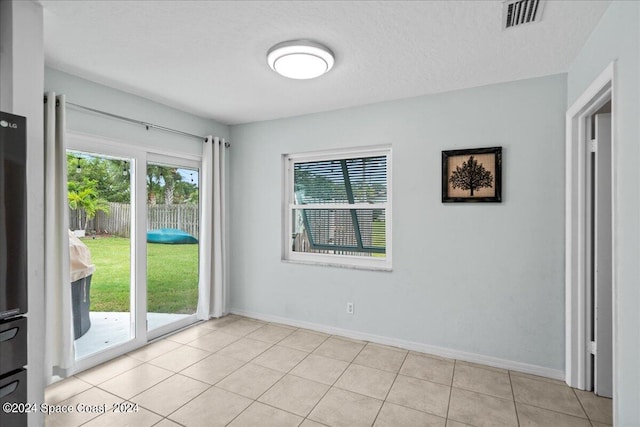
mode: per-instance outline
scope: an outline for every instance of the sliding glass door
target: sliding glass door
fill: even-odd
[[[200,222],[199,163],[186,160],[153,155],[147,165],[147,269],[147,326],[150,336],[154,337],[195,321],[198,299],[199,271],[199,236]]]
[[[199,291],[200,190],[200,158],[153,153],[126,145],[73,134],[69,138],[67,160],[68,197],[70,228],[69,233],[72,267],[73,314],[77,368],[84,369],[128,352],[145,344],[150,340],[195,322]]]
[[[135,337],[135,320],[131,313],[134,302],[133,279],[134,269],[132,253],[133,243],[131,234],[132,216],[131,202],[132,198],[131,159],[93,152],[73,151],[67,152],[67,178],[68,186],[70,265],[74,338],[77,359],[81,359],[115,346],[122,345]]]

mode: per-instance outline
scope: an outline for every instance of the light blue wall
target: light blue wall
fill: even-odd
[[[231,187],[231,307],[235,310],[315,323],[560,370],[564,369],[564,116],[566,108],[566,75],[545,77],[273,121],[232,126]],[[391,143],[393,152],[393,272],[378,272],[294,264],[281,262],[281,154],[287,153]],[[488,146],[503,146],[503,204],[441,204],[441,150]],[[355,315],[346,315],[346,301],[355,302]]]
[[[613,101],[614,121],[614,157],[615,237],[616,243],[614,249],[615,261],[614,272],[616,284],[615,298],[617,313],[615,320],[617,344],[614,365],[614,407],[616,423],[621,426],[640,426],[640,228],[640,170],[638,166],[640,159],[640,30],[640,2],[616,1],[611,4],[572,65],[568,74],[568,97],[570,106],[585,90],[588,86],[607,66],[611,61],[616,61]]]
[[[211,135],[228,138],[230,128],[213,120],[195,116],[190,114],[147,99],[121,91],[57,70],[46,67],[45,72],[45,91],[52,91],[66,95],[67,101],[130,118],[198,135]],[[69,108],[67,112],[67,124],[68,130],[106,137],[142,146],[160,148],[175,152],[198,155],[202,153],[202,142],[196,139],[153,129],[148,131],[141,126]]]

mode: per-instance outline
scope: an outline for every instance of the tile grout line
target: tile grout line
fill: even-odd
[[[556,414],[562,415],[575,418],[581,420],[586,420],[590,422],[592,421],[587,417],[582,417],[564,412],[535,405],[531,403],[517,402],[523,405],[549,412]],[[603,424],[607,425],[606,423]]]
[[[525,379],[544,383],[549,384],[568,387],[567,385],[559,380],[555,380],[555,379],[527,373],[507,369],[506,371],[512,375],[521,378]]]
[[[80,426],[84,426],[93,421],[101,417],[106,416],[106,414],[114,411],[107,411],[107,412],[100,414],[97,416],[86,421],[79,425]],[[124,400],[125,401],[120,403],[129,402],[134,403],[129,399],[125,399],[120,396],[114,394],[98,387],[99,386],[97,386],[91,387],[100,390]],[[162,421],[162,420],[166,417],[162,415],[147,408],[143,406],[143,410],[144,409],[162,418],[158,421],[159,422],[153,424],[155,425]],[[91,390],[90,388],[86,391]],[[167,379],[170,378],[169,376]]]
[[[179,407],[173,411],[166,415],[164,415],[160,414],[145,406],[139,405],[141,406],[145,409],[151,412],[161,416],[164,418],[169,418],[169,416],[176,412],[189,403],[213,387],[213,385],[199,381],[200,382],[207,385],[207,388],[206,388],[202,391]],[[176,422],[178,421],[171,420],[170,421],[178,423]],[[137,396],[142,393],[144,392],[142,392],[135,396]],[[188,377],[186,378],[190,378],[192,377]]]
[[[399,373],[407,358],[409,354],[409,351],[406,351],[403,360],[398,369],[396,373],[393,381],[383,400],[383,402],[375,417],[373,424],[374,425],[377,420],[384,405],[387,401],[389,395],[399,375]]]
[[[457,364],[457,360],[453,359],[454,363],[452,376],[449,393],[449,397],[448,401],[446,414],[445,419],[445,425],[449,417],[449,412],[451,404],[451,400],[453,392],[453,383],[455,375],[455,372]]]
[[[186,375],[181,375],[186,377],[202,383],[207,385],[208,387],[198,394],[170,413],[164,417],[169,419],[171,422],[177,422],[173,420],[168,417],[181,409],[186,405],[212,388],[217,384],[225,379],[234,373],[238,370],[247,365],[251,361],[247,361],[236,369],[215,383],[214,384],[210,384],[191,377]],[[245,336],[241,336],[238,340],[232,342],[224,346],[202,359],[189,366],[184,368],[182,371],[176,372],[172,376],[176,375],[192,366],[209,357],[217,353],[228,346],[235,343],[241,339],[246,338],[246,334]],[[156,385],[161,384],[159,383],[136,395],[137,396],[143,393]],[[272,347],[268,347],[263,353],[269,350]],[[145,409],[149,410],[154,413],[155,413],[148,408],[144,407]],[[236,322],[235,321],[231,322],[227,322],[230,324]],[[224,389],[218,388],[221,390],[228,391]],[[193,347],[189,346],[192,348],[196,348],[198,347]],[[208,351],[208,350],[201,349],[201,350]],[[261,353],[255,357],[258,357]],[[239,360],[232,358],[230,359]],[[162,381],[161,382],[165,381],[166,379]],[[172,377],[168,377],[168,379]],[[241,413],[245,411],[243,410]]]
[[[232,336],[239,339],[230,342],[222,347],[214,351],[213,353],[216,353],[226,347],[238,341],[244,337],[238,337],[237,335],[229,334],[224,334],[227,335]],[[202,337],[199,337],[195,339],[184,345],[192,348],[208,351],[211,351],[209,350],[205,350],[204,348],[195,346],[190,344]],[[217,330],[216,330],[212,332],[220,332],[224,333],[224,332]],[[210,335],[212,334],[207,334],[202,336]]]
[[[96,385],[94,385],[78,378],[73,375],[72,377],[84,383],[89,385],[90,387],[72,395],[61,400],[52,402],[51,405],[57,405],[69,399],[89,390],[92,388],[96,387]],[[69,378],[65,378],[57,382],[50,385],[50,386],[58,383],[62,383],[62,382],[67,380]],[[46,396],[45,398],[45,402],[42,403],[46,403]]]
[[[153,425],[152,427],[154,427],[158,425],[165,420],[167,420],[167,421],[175,424],[181,427],[185,427],[185,425],[177,422],[168,418],[169,417],[163,417],[163,418]]]
[[[369,342],[365,341],[365,343],[363,346],[353,358],[349,364],[340,375],[329,388],[325,394],[325,395],[331,390],[344,374],[354,363],[353,363],[362,352],[367,346]],[[384,400],[382,398],[382,403],[376,414],[376,415],[371,425],[375,424],[375,422],[383,406],[386,399],[386,395]],[[341,390],[346,391],[364,396],[371,398],[371,396],[369,396],[349,390],[345,390],[339,387],[335,387]],[[319,403],[324,397],[324,396],[317,402]],[[355,366],[361,366],[356,364]],[[386,394],[388,395],[389,390]],[[317,404],[314,407],[315,410],[315,407]],[[394,381],[395,383],[395,378]],[[376,399],[379,400],[381,399]]]
[[[289,374],[289,372],[295,368],[299,364],[308,357],[312,353],[308,353],[303,359],[287,371],[283,373],[281,378],[276,381],[261,394],[257,398],[253,399],[253,402],[244,409],[233,418],[227,425],[230,424],[250,407],[255,403],[259,403],[290,414],[300,417],[300,415],[291,412],[274,406],[267,403],[258,400]],[[268,349],[258,355],[242,366],[230,373],[226,378],[236,372],[243,367],[250,363],[261,355],[265,353],[269,350],[274,347],[279,343],[299,329],[295,329],[292,333],[281,339],[275,343]],[[256,365],[266,369],[270,369],[279,373],[283,372],[260,365]],[[289,347],[280,346],[283,348],[290,349]],[[302,417],[303,421],[301,423],[304,421],[305,417]],[[238,394],[239,396],[246,397]],[[222,378],[218,383],[222,381]]]
[[[213,385],[209,388],[215,387],[219,383],[223,381],[230,376],[250,363],[261,355],[265,353],[274,347],[279,343],[284,340],[295,332],[300,329],[296,329],[288,335],[279,340],[274,343],[266,343],[272,345],[245,363],[222,378]],[[288,371],[278,380],[273,384],[264,392],[255,399],[249,398],[240,394],[218,387],[217,388],[224,391],[252,400],[250,404],[229,421],[226,425],[230,424],[256,402],[261,403],[267,405],[263,402],[259,402],[258,399],[279,382],[283,378],[287,375],[289,371]],[[252,333],[258,330],[267,325],[267,323],[261,327],[249,333],[241,338],[246,338],[248,334]],[[270,369],[277,372],[281,373],[283,372],[279,371],[259,365],[255,365],[266,369]],[[310,353],[308,353],[298,364],[302,362]],[[173,413],[179,410],[181,408],[177,408]],[[291,370],[295,368],[296,365],[289,370]],[[277,408],[275,409],[282,410],[281,408]],[[219,349],[215,354],[223,348]],[[258,341],[263,342],[265,341],[255,340]],[[289,348],[287,347],[281,346],[284,348]],[[289,413],[291,412],[285,411],[283,411]],[[298,416],[300,415],[294,414],[292,414]],[[238,360],[237,358],[233,360]],[[232,343],[228,344],[231,345]]]
[[[364,394],[344,389],[337,387],[334,385],[340,377],[332,384],[321,383],[317,381],[313,380],[297,375],[294,373],[289,372],[287,375],[289,375],[305,380],[311,381],[320,384],[328,386],[329,388],[328,392],[331,388],[338,388],[339,390],[343,390],[365,397],[372,398],[378,400],[382,400]],[[441,383],[436,383],[432,381],[424,380],[416,377],[405,375],[400,373],[400,371],[404,362],[410,353],[409,351],[406,351],[403,361],[400,367],[396,373],[395,372],[396,377],[393,382],[400,376],[408,378],[412,378],[431,383],[439,385],[446,385]],[[389,402],[401,407],[409,409],[414,410],[427,414],[433,415],[442,418],[441,416],[434,414],[430,412],[414,408],[397,403]],[[393,372],[377,368],[373,368],[363,365],[355,364],[356,366],[360,366],[385,372],[391,373]],[[387,393],[387,398],[390,392],[390,391],[393,386],[393,383],[391,387]],[[330,359],[339,361],[339,359],[335,359],[328,357]],[[383,403],[387,401],[385,396]],[[355,363],[351,362],[349,366]],[[307,355],[313,354],[312,352]],[[319,356],[321,357],[325,357],[327,356]],[[365,349],[363,348],[360,352]],[[259,403],[264,403],[263,401]],[[316,422],[318,421],[310,420]],[[303,362],[301,361],[299,364]],[[348,369],[348,367],[344,370]],[[354,360],[355,362],[355,357]],[[315,410],[315,405],[314,408]],[[282,408],[277,408],[280,409]]]
[[[302,350],[290,348],[291,347],[281,346],[281,347],[286,349],[300,351],[307,353],[307,355],[293,366],[293,367],[286,371],[282,377],[273,384],[266,390],[255,399],[256,401],[269,391],[285,377],[288,375],[296,376],[298,378],[302,378],[310,381],[314,381],[295,375],[290,372],[297,367],[301,363],[305,360],[321,345],[330,337],[327,337],[324,341],[316,346],[312,352],[307,352]],[[298,330],[297,328],[295,331],[280,340],[274,344],[268,349],[264,352],[257,356],[256,358],[263,354],[270,349],[274,347]],[[281,373],[283,371],[280,371],[260,365],[258,365]],[[276,409],[281,409],[280,407]],[[261,403],[265,402],[258,402]]]
[[[106,389],[99,386],[94,387],[98,388],[103,391],[123,399],[126,401],[144,392],[166,380],[176,375],[178,373],[167,369],[159,367],[155,365],[145,362],[141,363],[143,364],[137,366],[136,368],[146,365],[156,368],[164,370],[172,374],[165,378],[137,393],[129,398],[126,398]],[[120,374],[112,378],[113,380],[123,374]],[[104,384],[106,381],[100,384]],[[108,380],[109,381],[112,379]]]
[[[307,418],[306,417],[292,412],[288,410],[281,408],[265,402],[261,402],[256,399],[253,403],[258,403],[263,405],[268,406],[277,410],[283,412],[302,418],[303,420]],[[244,412],[244,411],[245,410],[241,411]]]
[[[515,393],[513,387],[511,376],[511,372],[509,371],[508,370],[508,375],[511,391],[511,392],[513,399],[514,409],[516,416],[517,425],[520,426],[520,422],[519,418],[518,409],[515,398]]]
[[[168,416],[163,415],[156,412],[151,409],[141,405],[138,405],[141,407],[145,410],[160,417],[160,420],[152,425],[152,427],[158,424],[164,420],[164,419],[168,419]],[[85,426],[91,422],[92,422],[101,417],[105,416],[109,412],[104,412],[106,413],[100,414],[96,417],[89,420],[79,425],[81,427],[81,426]],[[129,399],[125,399],[125,403],[126,402],[136,403]],[[183,426],[183,425],[172,420],[168,420],[175,423],[181,426]],[[103,391],[105,390],[99,389]],[[94,387],[97,388],[99,387]],[[116,396],[119,397],[121,396]],[[113,411],[108,411],[111,412]]]
[[[584,418],[578,415],[566,412],[537,405],[533,403],[517,402],[524,405],[566,416],[588,421],[592,424],[594,422],[589,416],[581,400],[577,395],[576,389],[565,384],[561,384],[545,380],[547,379],[540,379],[534,378],[529,376],[521,375],[517,372],[508,371],[510,376],[510,381],[512,381],[512,376],[519,377],[528,380],[549,384],[554,386],[558,386],[571,389],[583,412]],[[514,399],[515,401],[515,394]],[[603,424],[607,425],[606,423]]]
[[[350,363],[344,370],[336,380],[331,384],[329,386],[326,391],[320,398],[307,414],[304,419],[310,419],[308,418],[318,405],[320,403],[333,387],[333,386],[349,367],[352,364]],[[320,344],[316,347],[316,349],[330,338],[333,335],[330,335]],[[358,352],[358,356],[362,350],[366,347],[366,343],[365,346]],[[315,420],[311,419],[309,420],[316,422]],[[333,360],[337,360],[339,359],[335,359]],[[354,358],[355,361],[355,358],[357,355]],[[291,374],[294,375],[296,374]]]
[[[254,398],[251,404],[250,404],[225,425],[228,426],[251,406],[255,403],[259,403],[273,408],[302,418],[301,424],[308,417],[303,417],[299,415],[283,409],[274,406],[267,403],[258,401],[258,399],[268,392],[272,388],[278,383],[287,375],[292,375],[304,379],[308,380],[308,379],[288,373],[292,370],[313,353],[311,352],[304,358],[288,371],[277,381],[264,392],[259,396],[255,400]],[[275,343],[265,351],[256,356],[252,359],[244,364],[216,383],[217,384],[243,367],[250,363],[258,357],[263,354],[270,349],[274,347],[280,342],[287,338],[290,334],[288,336],[283,338]],[[220,388],[220,389],[237,395],[241,397],[247,398],[248,397],[225,389]],[[322,343],[318,344],[314,350],[324,343],[330,336],[328,336]],[[303,350],[294,349],[289,347],[280,346],[287,349],[291,349],[299,351]],[[264,368],[273,370],[277,372],[282,373],[282,371],[277,371],[270,368],[264,367]],[[327,391],[331,388],[331,385]],[[294,332],[298,330],[297,328]],[[263,367],[260,365],[256,365],[259,366]]]
[[[282,345],[280,346],[284,347],[288,349],[291,349],[308,353],[308,355],[313,354],[313,353],[316,349],[327,341],[331,336],[332,335],[327,335],[324,340],[317,345],[314,349],[310,351],[302,350],[300,348],[290,347],[286,345]],[[298,331],[306,332],[307,330],[298,328],[291,334],[284,338],[277,343],[279,343],[290,337],[294,333]],[[318,333],[315,334],[321,336],[323,336]],[[322,334],[325,335],[327,334]]]
[[[278,324],[268,323],[264,323],[258,328],[243,335],[235,335],[238,339],[229,343],[213,352],[202,348],[194,347],[189,344],[201,337],[205,336],[217,331],[224,333],[224,327],[244,318],[240,318],[226,323],[215,329],[207,328],[211,331],[186,343],[181,343],[165,338],[161,338],[180,346],[148,360],[140,360],[125,354],[121,357],[128,357],[141,363],[140,364],[119,373],[95,385],[84,380],[78,377],[81,373],[72,375],[75,379],[89,385],[89,388],[66,398],[62,401],[67,400],[93,389],[102,391],[125,401],[132,401],[138,396],[179,374],[199,382],[207,386],[203,391],[189,400],[168,415],[159,414],[143,406],[145,410],[157,415],[161,418],[156,424],[166,420],[176,422],[169,417],[212,388],[227,378],[254,361],[259,357],[298,331],[307,331],[306,329],[296,328],[287,328],[292,329],[291,333],[275,342],[257,340],[247,336],[269,325],[278,326]],[[219,352],[242,339],[251,339],[270,345],[264,350],[251,359],[245,362],[242,360],[231,358],[244,363],[213,384],[206,383],[198,379],[181,374],[185,370],[215,354],[219,354]],[[144,365],[156,367],[167,371],[172,374],[128,399],[126,399],[100,387],[103,384],[140,366]],[[205,357],[194,362],[177,372],[153,364],[152,361],[176,350],[184,346],[205,351],[208,353]],[[283,375],[269,387],[264,392],[254,399],[249,398],[252,402],[228,423],[233,422],[251,406],[267,393],[286,376],[289,375],[311,381],[318,382],[291,373],[294,369],[302,363],[321,346],[331,338],[342,339],[347,339],[349,338],[340,336],[321,334],[326,335],[323,341],[318,344],[311,352],[303,351],[307,354],[300,361],[296,363],[287,372],[273,370]],[[330,384],[323,384],[328,386],[327,390],[306,415],[301,418],[304,420],[309,420],[313,421],[309,416],[332,389],[351,391],[336,386],[337,382],[343,377],[348,369],[354,365],[368,367],[365,365],[360,365],[354,362],[357,358],[364,350],[370,342],[364,340],[364,345],[351,360],[337,378]],[[518,410],[515,398],[515,392],[513,384],[513,376],[521,377],[527,379],[538,382],[543,382],[558,386],[562,386],[562,384],[546,380],[546,378],[537,378],[525,375],[520,375],[507,370],[510,384],[512,400],[516,414],[516,419],[519,426],[520,424]],[[589,423],[593,424],[594,422],[589,416],[575,389],[568,387],[572,389],[574,396],[578,401],[582,410],[582,414],[585,418],[564,412],[545,408],[527,403],[522,405],[528,405],[535,408],[579,419],[586,419]],[[398,378],[401,374],[400,371],[406,362],[410,351],[406,351],[402,362],[392,382],[383,399],[373,398],[383,402],[377,412],[373,422],[375,424]],[[458,363],[457,359],[453,359],[453,372],[449,385],[450,391],[445,420],[445,423],[449,418],[452,396],[453,384]],[[259,402],[266,406],[300,417],[301,416],[264,402]],[[471,390],[467,390],[471,392],[506,400],[509,399]],[[83,422],[83,425],[89,423],[105,414],[101,414],[89,420]],[[240,394],[220,388],[220,389],[244,398],[248,397]],[[280,347],[287,349],[300,351],[299,349],[280,345]],[[362,393],[352,392],[359,395],[371,398],[373,397]],[[432,356],[428,354],[417,353],[418,356],[427,357]],[[480,365],[477,368],[491,370]],[[255,365],[268,369],[274,369],[256,364]],[[204,326],[205,321],[203,324],[198,324],[190,326]],[[332,357],[324,356],[330,359],[339,360]],[[420,410],[420,412],[431,414],[428,412]],[[308,330],[311,334],[316,331]],[[436,359],[440,359],[439,357],[431,357]],[[416,378],[418,377],[408,376],[410,378]],[[384,372],[384,369],[378,369]],[[188,326],[185,330],[189,330]]]
[[[280,379],[273,384],[259,396],[253,402],[258,402],[282,411],[293,414],[293,415],[300,416],[300,415],[292,413],[281,408],[277,408],[264,402],[257,401],[258,399],[268,392],[272,388],[284,378],[285,376],[290,375],[307,380],[308,379],[289,373],[296,367],[305,360],[321,345],[331,337],[329,335],[310,352],[305,351],[290,347],[282,346],[280,347],[290,350],[300,351],[308,354],[307,355],[286,372],[284,374]],[[281,339],[275,343],[265,351],[261,353],[251,360],[235,370],[225,377],[216,383],[217,384],[238,370],[245,366],[252,361],[270,349],[274,347],[284,340],[297,331],[302,330],[299,328],[295,328],[292,333]],[[237,415],[229,422],[232,422],[241,414],[249,408],[247,407]],[[264,367],[264,368],[273,370],[277,372],[282,373],[282,371],[278,371],[268,367]],[[238,394],[239,396],[246,397]],[[303,417],[303,420],[307,418]],[[257,365],[262,367],[262,365]],[[308,381],[313,381],[312,379]],[[328,387],[331,388],[331,386]]]
[[[128,399],[118,395],[99,386],[113,379],[130,371],[146,364],[150,366],[156,367],[164,370],[164,368],[154,365],[149,362],[170,352],[176,350],[182,346],[187,346],[184,344],[178,343],[174,341],[170,341],[174,343],[180,344],[179,347],[169,350],[167,352],[145,361],[129,356],[129,354],[133,352],[126,353],[111,360],[103,363],[94,367],[87,369],[88,370],[96,368],[109,363],[118,358],[123,357],[127,357],[142,363],[132,368],[128,369],[113,376],[95,385],[83,380],[77,376],[79,374],[75,374],[71,376],[77,380],[90,385],[91,387],[79,393],[74,394],[66,399],[61,400],[58,404],[62,402],[92,389],[96,389],[104,392],[114,396],[125,401],[131,401],[134,397],[138,396],[143,393],[174,376],[180,372],[176,372],[165,369],[170,372],[173,374],[157,383],[156,383],[144,390]],[[202,392],[171,413],[172,414],[187,404],[200,395],[208,390],[213,386],[203,382],[199,381],[210,386]],[[162,417],[160,421],[165,418],[168,418],[169,415],[165,416],[143,406],[144,409],[161,417]],[[106,414],[100,414],[95,417],[90,419],[83,423],[83,425],[91,421],[96,419],[101,416]],[[134,352],[154,343],[153,341],[152,343],[148,343],[138,349],[134,350]],[[154,342],[159,342],[167,338],[162,338]],[[193,365],[193,364],[184,368],[183,370]],[[206,358],[215,353],[211,353],[210,355],[205,357]],[[63,379],[59,382],[65,381],[67,379]],[[194,364],[200,362],[198,361],[194,363]],[[233,322],[227,322],[230,323],[235,323]],[[212,332],[214,331],[212,328]],[[197,381],[199,380],[193,379]]]
[[[576,397],[580,404],[582,409],[585,416],[584,418],[577,415],[564,412],[554,409],[543,407],[532,403],[518,402],[516,403],[520,403],[523,405],[529,406],[538,409],[558,414],[575,418],[582,420],[588,420],[591,424],[591,420],[588,416],[577,396]],[[565,386],[569,388],[574,391],[575,395],[575,390],[571,387]],[[516,378],[519,375],[515,374]],[[539,381],[542,382],[547,382],[545,381]],[[511,381],[511,376],[510,379]],[[555,384],[558,385],[560,384]],[[515,395],[514,398],[515,400]]]
[[[124,354],[108,361],[107,361],[81,372],[75,374],[72,376],[92,386],[96,387],[103,383],[112,379],[118,376],[136,368],[146,362],[129,356],[126,354]],[[89,383],[88,381],[84,380],[78,376],[90,370],[94,369],[99,368],[103,365],[110,364],[121,357],[126,357],[135,361],[140,362],[138,365],[116,374],[109,378],[96,384]],[[65,379],[60,381],[67,380]]]
[[[168,419],[168,415],[163,415],[154,411],[151,409],[144,406],[138,404],[139,406],[147,411],[157,415],[161,417],[161,419],[156,423],[152,425],[154,426],[161,422],[165,419]],[[172,420],[168,420],[181,425],[183,425]],[[136,402],[131,402],[131,400],[127,400],[129,402],[134,403]]]
[[[82,393],[87,392],[93,389],[96,389],[114,396],[120,399],[124,399],[125,402],[130,401],[130,399],[127,399],[112,392],[106,390],[102,388],[98,385],[94,385],[89,383],[86,383],[91,385],[91,387],[79,393],[73,395],[68,398],[56,403],[56,404],[60,404],[62,402],[72,398],[73,397],[77,396]],[[104,414],[99,414],[95,417],[88,420],[80,425],[88,424],[87,423],[96,419],[101,416],[106,415]],[[104,381],[101,384],[122,374],[129,371],[125,371],[120,374],[115,375],[115,376]],[[155,413],[155,412],[145,407],[142,408],[156,414],[162,417],[164,417],[163,415]],[[172,375],[164,380],[171,378],[176,374]],[[142,362],[138,367],[142,365],[147,362]],[[160,383],[157,383],[150,387],[151,388]],[[140,393],[142,393],[147,390],[145,390]],[[75,377],[75,375],[71,376]],[[165,380],[159,381],[161,382]],[[65,380],[60,380],[63,381]],[[87,381],[82,381],[85,382]]]
[[[479,391],[459,386],[454,386],[450,387],[453,389],[453,388],[467,392],[484,396],[509,402],[515,401],[512,399],[514,398],[510,399],[506,397],[498,396],[484,392]],[[529,405],[532,406],[536,406],[534,405]],[[540,409],[544,409],[546,408],[542,408]]]
[[[147,363],[153,366],[163,369],[168,370],[175,373],[178,373],[190,367],[211,356],[213,353],[207,350],[199,349],[195,347],[188,346],[184,344],[180,346],[183,347],[187,347],[207,352],[208,354],[202,358],[197,360],[194,362],[186,366],[179,371],[172,371],[162,366],[159,366],[152,363],[151,362],[156,359],[163,356],[164,355],[162,355],[143,363]],[[180,349],[180,347],[177,348],[172,350],[164,354],[167,354]]]
[[[580,406],[584,413],[587,418],[587,419],[593,426],[593,423],[582,403],[574,388],[572,386],[571,389],[573,393],[573,394],[577,400],[580,405]]]
[[[437,385],[446,386],[446,384],[436,382],[427,380],[420,378],[400,373],[401,367],[396,374],[396,379],[401,376],[406,378],[415,379],[421,381],[426,382]],[[431,412],[404,405],[399,403],[389,402],[394,405],[431,415],[441,418],[444,418],[440,415],[438,415]],[[382,400],[377,398],[357,392],[352,391],[340,388],[333,385],[330,387],[335,387],[341,390],[344,390],[365,397],[372,398],[378,400]],[[372,368],[362,365],[355,365],[359,366],[363,366],[368,368],[385,372],[391,373],[392,372],[376,368]],[[407,351],[405,355],[405,361],[408,356],[411,353]],[[390,391],[393,386],[392,386],[387,394],[387,398]],[[387,402],[386,397],[383,402]],[[290,374],[290,375],[298,376],[294,374]],[[501,400],[509,400],[503,398]],[[304,377],[298,377],[304,379]],[[456,360],[454,359],[448,359],[451,360]],[[494,396],[486,395],[492,397]],[[477,393],[480,394],[485,394],[481,393]],[[395,384],[395,378],[394,381]]]
[[[169,337],[165,338],[166,340],[186,346],[190,343],[202,337],[204,337],[216,331],[216,329],[213,329],[206,327],[203,328],[207,330],[207,332],[203,333],[188,341],[184,342],[176,341],[169,336]],[[187,331],[183,331],[180,333],[189,332]],[[175,334],[178,335],[180,334]]]
[[[98,415],[86,421],[81,423],[82,424],[78,424],[78,426],[83,426],[94,420],[95,420],[100,417],[106,415],[104,414],[98,414]]]

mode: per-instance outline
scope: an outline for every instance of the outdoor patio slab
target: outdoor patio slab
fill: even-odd
[[[75,341],[76,359],[80,359],[115,345],[122,344],[130,339],[130,331],[131,325],[129,312],[90,312],[91,326],[87,333]],[[183,314],[157,313],[147,313],[147,319],[150,330],[190,316]]]

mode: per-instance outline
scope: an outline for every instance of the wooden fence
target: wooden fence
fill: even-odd
[[[199,234],[199,214],[197,205],[181,204],[177,205],[147,205],[147,230],[166,228],[173,228],[182,230],[197,238]],[[88,234],[94,231],[98,234],[108,234],[123,237],[130,237],[131,208],[129,204],[117,203],[109,203],[109,213],[98,212],[95,218],[90,220],[87,229]],[[83,210],[70,210],[69,215],[70,229],[80,229],[84,223],[86,215]]]
[[[299,252],[325,254],[368,256],[376,256],[371,253],[338,249],[314,249],[308,235],[311,230],[316,244],[346,246],[358,246],[350,210],[306,210],[306,224],[293,237],[293,252]],[[358,219],[363,246],[369,247],[373,245],[373,210],[358,210]],[[310,231],[305,227],[311,227]]]
[[[180,205],[149,205],[147,208],[147,230],[166,228],[173,228],[182,230],[199,239],[199,214],[197,205],[192,205],[182,204]]]

